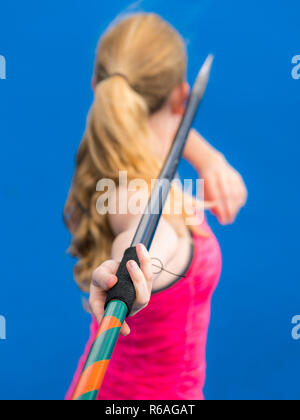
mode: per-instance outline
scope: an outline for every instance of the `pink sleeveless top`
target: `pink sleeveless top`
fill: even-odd
[[[211,307],[211,299],[220,277],[222,261],[220,249],[217,241],[206,222],[200,228],[210,236],[194,236],[194,256],[190,267],[185,278],[181,279],[170,287],[153,295],[148,307],[135,316],[127,320],[132,332],[128,337],[120,337],[108,368],[98,400],[204,400],[203,391],[206,369],[206,346]],[[94,318],[91,325],[91,336],[77,370],[66,398],[70,399],[73,393],[98,328],[97,322]]]

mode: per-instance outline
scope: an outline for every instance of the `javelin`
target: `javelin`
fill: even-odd
[[[187,104],[186,109],[172,146],[160,175],[156,183],[131,245],[125,252],[116,275],[118,279],[117,283],[108,293],[105,308],[105,312],[96,337],[88,356],[80,378],[71,400],[96,400],[114,349],[116,345],[124,320],[130,313],[136,298],[136,294],[134,286],[126,267],[127,261],[134,260],[139,264],[136,247],[141,242],[149,251],[170,190],[171,183],[175,176],[198,108],[204,96],[209,79],[214,57],[209,55],[202,67],[196,80]]]

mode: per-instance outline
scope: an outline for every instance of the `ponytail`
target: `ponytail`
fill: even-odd
[[[73,236],[69,252],[79,260],[74,268],[75,279],[82,290],[88,292],[93,270],[100,264],[111,257],[111,250],[114,237],[107,215],[99,215],[96,204],[100,193],[96,191],[96,185],[102,178],[109,178],[118,185],[120,171],[127,171],[128,179],[142,178],[148,182],[158,177],[162,163],[151,153],[150,146],[151,131],[148,122],[149,116],[160,109],[176,86],[184,82],[186,70],[186,53],[183,40],[174,28],[155,14],[137,14],[125,19],[109,29],[101,39],[98,50],[94,77],[96,82],[94,101],[89,113],[86,129],[77,156],[75,173],[64,213],[66,225]],[[183,218],[169,216],[170,223],[174,222],[183,226]]]
[[[94,166],[109,177],[117,182],[120,171],[127,171],[129,180],[136,177],[146,177],[150,179],[158,175],[159,165],[156,158],[150,154],[148,141],[150,134],[148,122],[149,113],[147,105],[143,97],[133,90],[126,79],[120,75],[116,75],[97,84],[95,91],[95,99],[90,114],[86,135],[86,139]]]

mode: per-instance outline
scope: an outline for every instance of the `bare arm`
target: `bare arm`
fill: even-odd
[[[192,130],[184,152],[184,158],[190,162],[205,181],[205,200],[213,203],[212,208],[212,212],[218,219],[221,224],[228,224],[233,223],[237,215],[241,209],[246,203],[248,193],[244,182],[241,176],[227,161],[223,155],[214,148],[196,131]]]

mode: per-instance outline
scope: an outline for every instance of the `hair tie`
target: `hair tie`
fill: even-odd
[[[101,83],[106,80],[110,79],[114,77],[119,77],[123,78],[130,86],[130,84],[129,80],[127,76],[121,73],[114,73],[110,75],[109,75],[101,80],[100,81],[99,83]]]

